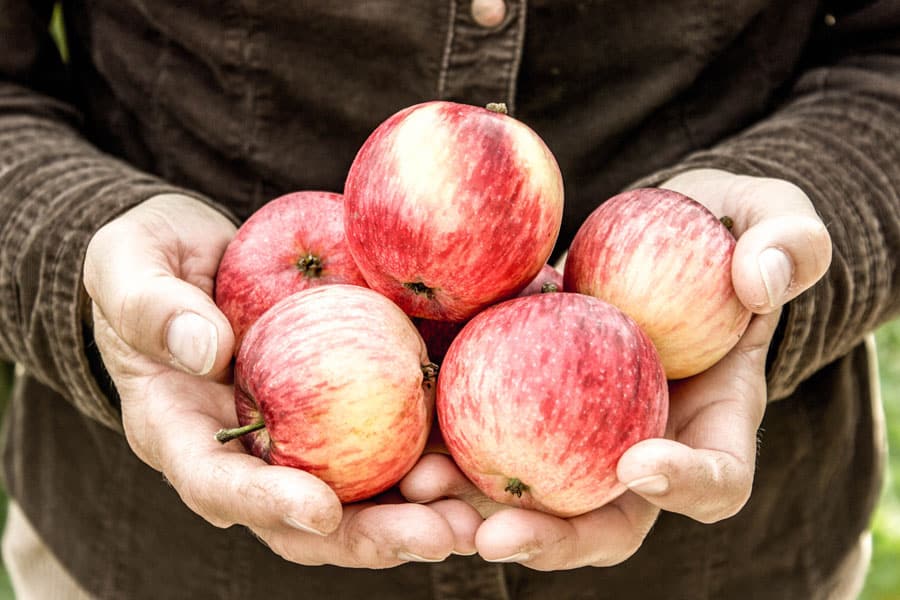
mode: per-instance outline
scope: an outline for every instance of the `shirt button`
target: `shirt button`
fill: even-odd
[[[474,20],[477,24],[485,28],[492,28],[501,24],[505,18],[507,9],[504,0],[472,0],[471,13]]]

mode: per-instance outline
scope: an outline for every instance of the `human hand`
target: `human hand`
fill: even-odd
[[[400,484],[400,490],[404,497],[413,502],[431,502],[443,498],[453,498],[464,501],[477,509],[484,519],[475,535],[475,548],[482,558],[490,562],[516,562],[537,570],[547,571],[570,569],[585,566],[611,566],[621,563],[637,551],[658,516],[659,509],[634,493],[626,492],[611,502],[589,513],[566,519],[536,511],[499,504],[485,496],[459,469],[448,453],[434,452],[425,455]]]
[[[401,484],[401,490],[410,501],[429,501],[443,496],[463,499],[477,507],[486,518],[476,534],[475,547],[486,560],[516,562],[538,570],[560,570],[590,565],[607,566],[624,561],[638,549],[661,509],[681,513],[702,522],[713,522],[732,516],[746,504],[752,485],[756,454],[756,434],[766,407],[765,365],[768,351],[783,305],[816,282],[826,271],[831,257],[831,240],[806,195],[797,187],[780,180],[738,176],[721,171],[699,170],[682,174],[661,186],[685,193],[704,204],[718,216],[730,216],[737,242],[733,263],[732,279],[741,301],[756,314],[736,347],[716,365],[695,377],[670,383],[670,410],[666,439],[645,440],[628,449],[618,464],[618,478],[632,489],[615,501],[585,515],[564,520],[524,509],[499,507],[477,491],[446,455],[425,456]]]
[[[162,195],[150,199],[101,228],[90,241],[85,260],[84,284],[93,302],[94,338],[121,399],[123,426],[128,444],[140,459],[163,474],[189,508],[215,526],[246,525],[275,552],[294,563],[376,568],[389,567],[408,561],[440,561],[452,552],[467,554],[474,550],[473,534],[480,519],[473,509],[459,500],[444,499],[427,506],[405,503],[387,495],[378,502],[342,506],[333,491],[323,482],[302,470],[270,465],[244,451],[238,443],[222,445],[213,437],[218,429],[237,425],[232,388],[229,382],[234,339],[229,323],[211,300],[217,265],[236,228],[213,208],[184,195]]]
[[[736,514],[748,500],[752,487],[757,450],[757,433],[767,405],[765,370],[769,348],[783,305],[816,283],[825,273],[831,261],[831,238],[803,190],[783,180],[735,175],[724,171],[704,169],[686,172],[660,185],[693,197],[719,217],[730,216],[737,241],[732,261],[732,278],[738,297],[755,314],[738,345],[716,365],[693,377],[670,383],[670,409],[666,439],[645,440],[629,449],[618,462],[618,476],[629,488],[663,510],[680,513],[702,522],[716,522]]]

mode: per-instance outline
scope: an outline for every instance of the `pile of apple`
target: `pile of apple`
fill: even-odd
[[[664,435],[668,408],[667,379],[689,377],[713,365],[736,343],[750,318],[733,291],[730,267],[735,238],[713,214],[686,196],[660,189],[636,189],[607,200],[583,223],[570,248],[563,275],[547,264],[563,219],[563,181],[555,158],[538,134],[494,104],[486,108],[436,101],[407,107],[379,125],[361,147],[348,173],[343,195],[303,190],[270,201],[247,220],[225,252],[217,275],[215,300],[232,323],[237,339],[234,384],[239,428],[218,432],[220,442],[239,437],[249,451],[271,463],[302,468],[328,483],[344,503],[368,499],[398,483],[426,450],[436,411],[439,433],[459,468],[492,500],[564,516],[579,515],[609,502],[625,490],[614,472],[622,452],[640,440]]]

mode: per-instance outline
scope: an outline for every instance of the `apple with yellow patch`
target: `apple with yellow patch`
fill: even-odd
[[[555,158],[541,138],[525,124],[509,116],[501,106],[480,107],[443,101],[434,101],[408,107],[391,116],[374,130],[354,158],[345,185],[345,228],[351,252],[368,285],[393,300],[411,316],[446,321],[464,321],[489,305],[517,294],[538,274],[550,255],[558,236],[563,214],[563,181]]]
[[[620,496],[627,489],[616,476],[616,466],[623,453],[636,442],[664,435],[668,411],[668,387],[655,346],[635,322],[613,306],[597,298],[581,294],[560,292],[531,295],[502,302],[480,313],[470,320],[452,343],[441,366],[437,392],[437,416],[447,448],[462,471],[485,495],[498,502],[569,518],[595,509]]]
[[[736,240],[725,224],[705,206],[678,192],[656,188],[641,188],[618,194],[600,205],[581,225],[570,246],[564,272],[564,289],[598,297],[617,306],[637,322],[650,337],[658,348],[668,379],[680,379],[700,373],[716,363],[735,346],[749,324],[751,313],[739,300],[732,282],[732,261]]]
[[[369,289],[353,285],[337,284],[309,288],[280,300],[250,326],[238,353],[234,372],[235,405],[240,428],[219,431],[216,438],[223,443],[239,437],[250,452],[272,464],[301,468],[329,484],[344,504],[369,498],[391,487],[411,469],[423,451],[432,421],[437,367],[429,360],[424,342],[409,317],[388,299]]]

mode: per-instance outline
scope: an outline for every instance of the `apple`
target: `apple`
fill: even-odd
[[[330,485],[343,504],[369,498],[391,487],[411,469],[423,451],[432,422],[437,367],[428,358],[424,342],[407,315],[390,300],[367,288],[343,284],[313,287],[281,299],[249,327],[236,359],[234,373],[235,407],[240,428],[219,431],[216,438],[224,443],[239,436],[248,451],[272,464],[304,469]]]
[[[520,297],[536,294],[554,292],[563,290],[563,274],[558,271],[555,267],[549,264],[545,264],[531,282],[516,295]]]
[[[441,363],[452,341],[465,325],[466,321],[443,321],[417,318],[413,320],[426,343],[429,355],[434,361]],[[556,292],[563,288],[563,275],[551,265],[545,264],[535,278],[524,288],[518,293],[516,297],[540,293]]]
[[[535,277],[548,258],[559,233],[563,208],[563,183],[557,162],[545,143],[532,129],[493,105],[490,109],[444,101],[433,101],[405,108],[381,123],[362,145],[351,166],[345,184],[345,226],[351,251],[369,286],[390,298],[412,316],[445,321],[464,321],[490,304],[513,296]]]
[[[749,323],[751,313],[738,299],[732,283],[731,263],[736,241],[729,229],[707,208],[687,196],[666,189],[640,188],[614,196],[595,209],[578,230],[570,247],[564,271],[564,286],[566,290],[599,297],[615,305],[634,319],[652,339],[658,350],[669,379],[680,379],[702,372],[717,362],[736,344]]]
[[[343,220],[343,196],[323,191],[299,191],[275,198],[254,212],[241,226],[225,251],[219,265],[215,285],[215,302],[230,321],[235,334],[237,349],[247,329],[263,312],[285,296],[304,289],[324,284],[343,283],[365,286],[365,281],[355,264],[346,242]]]
[[[668,413],[668,389],[662,366],[652,342],[633,320],[609,303],[587,295],[559,292],[515,298],[488,308],[470,320],[451,345],[441,366],[436,402],[438,421],[446,446],[461,470],[485,495],[498,502],[567,517],[591,511],[615,499],[627,489],[616,477],[616,466],[624,451],[640,440],[663,435]]]

